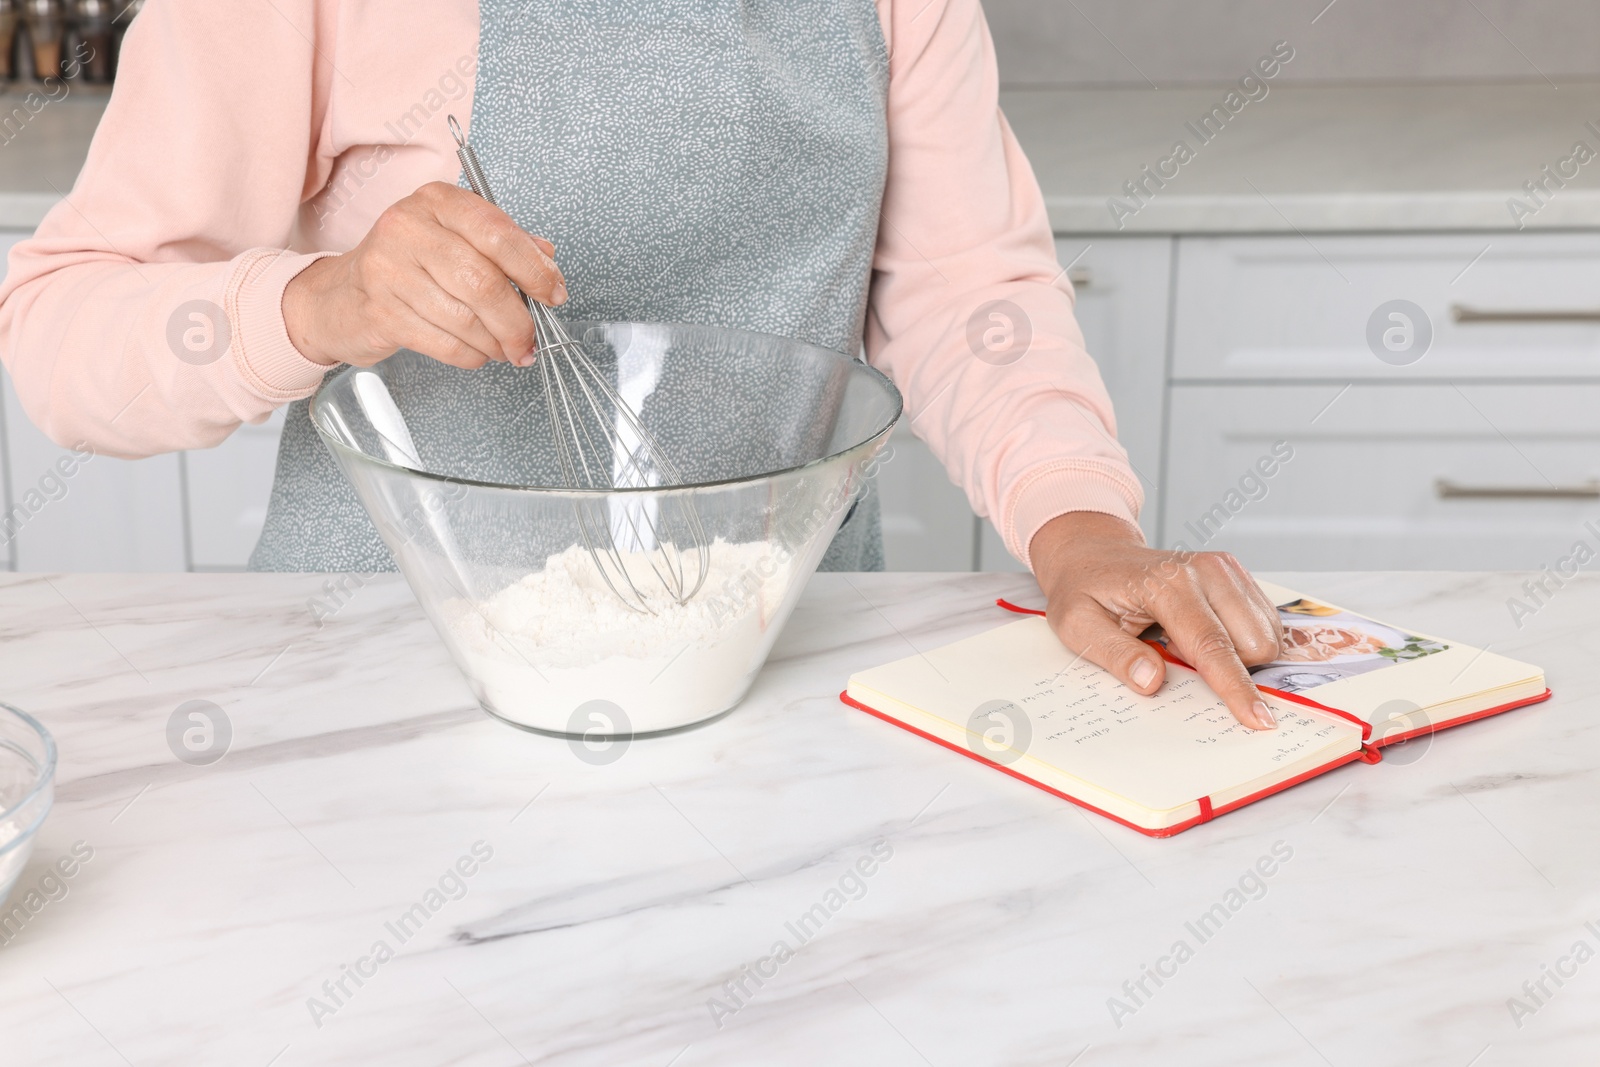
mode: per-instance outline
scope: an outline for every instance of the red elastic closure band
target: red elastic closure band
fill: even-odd
[[[1258,685],[1257,688],[1278,698],[1303,705],[1343,719],[1360,728],[1363,743],[1370,741],[1372,733],[1372,724],[1350,713],[1322,704],[1299,695],[1267,686]]]

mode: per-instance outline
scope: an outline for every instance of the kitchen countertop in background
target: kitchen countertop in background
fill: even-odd
[[[1268,83],[1268,96],[1249,103],[1206,145],[1187,127],[1222,102],[1230,87],[1011,90],[1003,94],[1002,104],[1033,164],[1047,198],[1052,225],[1060,233],[1179,233],[1479,230],[1516,230],[1507,201],[1548,164],[1554,167],[1580,139],[1600,153],[1600,135],[1585,123],[1600,125],[1600,83],[1567,83],[1559,89],[1539,82],[1388,86],[1311,86]],[[44,108],[0,148],[0,227],[30,229],[71,185],[105,101],[85,89]],[[1600,227],[1600,159],[1587,165],[1525,224],[1528,229]],[[1195,150],[1195,157],[1119,228],[1106,202],[1145,167],[1169,155],[1180,136]],[[20,89],[0,97],[0,116],[19,105]]]
[[[1582,942],[1600,945],[1600,722],[1597,718],[1600,579],[1575,577],[1518,629],[1505,609],[1525,574],[1370,573],[1281,576],[1281,580],[1364,612],[1541,663],[1555,699],[1398,748],[1380,765],[1354,764],[1168,840],[1150,840],[839,703],[849,673],[1013,620],[991,605],[997,594],[1036,603],[1030,578],[1016,575],[818,575],[744,706],[711,727],[633,744],[608,766],[581,761],[564,741],[518,732],[481,714],[404,585],[393,575],[348,587],[321,625],[309,602],[331,596],[319,575],[0,575],[0,697],[40,716],[63,749],[56,804],[18,894],[79,841],[94,854],[0,951],[0,1023],[9,1062],[36,1064],[431,1065],[973,1065],[1508,1064],[1589,1063],[1600,1040],[1600,962],[1584,963],[1517,1025],[1507,1003]],[[232,721],[232,749],[212,766],[186,766],[168,749],[168,718],[189,700],[215,701]],[[1135,1002],[1124,989],[1182,939],[1194,955]],[[492,858],[428,906],[427,893],[477,842]],[[1242,887],[1250,896],[1203,942],[1187,926]],[[381,940],[400,951],[357,984],[343,975]],[[307,1000],[344,977],[346,992],[316,1024]],[[419,902],[426,918],[403,945],[388,926]],[[790,926],[820,904],[824,914],[803,944]],[[1107,1002],[1113,995],[1136,1006],[1115,1025]],[[1244,878],[1266,856],[1273,873],[1262,883]],[[764,962],[782,939],[794,958]]]
[[[1230,86],[1199,88],[1012,91],[1003,95],[1002,106],[1036,169],[1057,233],[1119,232],[1106,200],[1172,152],[1181,137],[1195,155],[1125,223],[1120,232],[1174,233],[1338,231],[1516,230],[1506,200],[1584,141],[1600,154],[1600,134],[1584,125],[1592,119],[1600,127],[1600,83],[1567,83],[1559,89],[1539,82],[1390,86],[1311,86],[1271,84],[1265,98],[1248,104],[1207,144],[1187,127],[1221,103]],[[1600,226],[1600,159],[1594,160],[1525,223],[1529,229]]]

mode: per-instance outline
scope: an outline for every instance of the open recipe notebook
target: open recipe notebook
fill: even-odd
[[[1152,836],[1167,836],[1354,760],[1379,761],[1383,746],[1545,699],[1549,694],[1541,669],[1487,651],[1389,626],[1265,582],[1260,586],[1279,608],[1286,632],[1286,658],[1251,671],[1279,725],[1275,731],[1252,731],[1239,724],[1200,676],[1169,654],[1167,681],[1153,696],[1139,695],[1108,673],[1063,648],[1043,618],[1032,618],[851,676],[843,701]]]

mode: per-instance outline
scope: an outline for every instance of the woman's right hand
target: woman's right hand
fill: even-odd
[[[554,245],[519,228],[506,213],[468,190],[434,181],[385,210],[359,245],[347,253],[317,260],[294,278],[285,289],[282,306],[289,337],[306,359],[331,366],[338,363],[369,366],[406,347],[451,365],[471,369],[493,360],[526,367],[534,361],[534,324],[510,282],[514,281],[530,297],[553,307],[568,299],[563,277],[553,260]]]

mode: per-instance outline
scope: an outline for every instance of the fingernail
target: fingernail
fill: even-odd
[[[558,283],[552,291],[552,302],[556,305],[561,305],[568,301],[568,291],[564,284]]]
[[[1156,676],[1157,669],[1154,663],[1147,659],[1141,658],[1132,669],[1131,677],[1135,685],[1141,689],[1149,688]]]
[[[1277,723],[1266,704],[1258,699],[1251,707],[1252,714],[1258,723],[1257,728],[1269,730],[1277,728]]]

